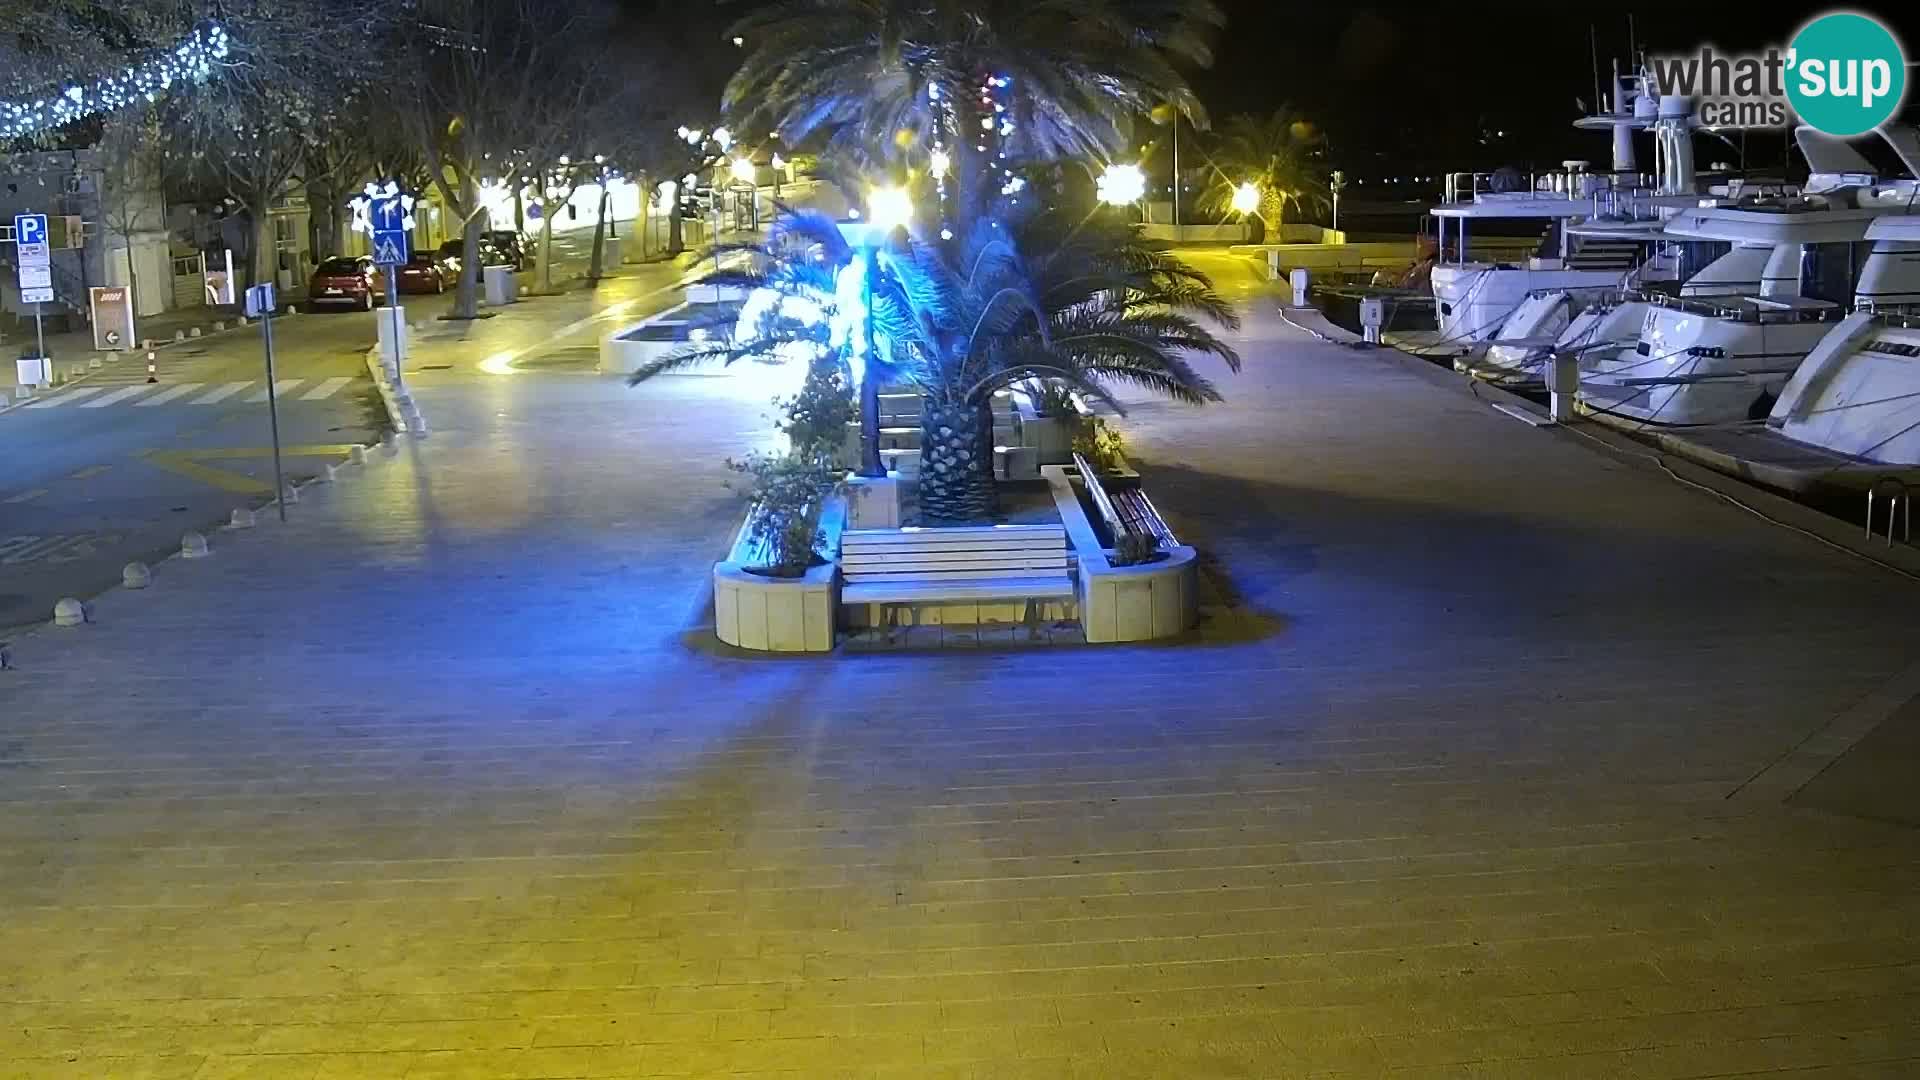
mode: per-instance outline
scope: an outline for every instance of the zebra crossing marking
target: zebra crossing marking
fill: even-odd
[[[228,382],[189,403],[195,405],[208,405],[215,404],[253,385],[252,379],[234,382]]]
[[[36,409],[56,408],[71,401],[78,401],[104,391],[106,387],[87,387],[74,390],[31,403],[25,408]]]
[[[306,401],[323,400],[330,397],[352,381],[353,377],[333,377],[325,380],[317,386],[300,396],[300,400]]]
[[[167,403],[201,388],[204,384],[196,382],[188,382],[166,388],[159,393],[135,402],[135,407],[149,407]]]

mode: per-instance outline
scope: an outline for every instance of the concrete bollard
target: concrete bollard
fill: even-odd
[[[350,448],[348,455],[348,463],[354,465],[364,465],[366,458],[366,447],[357,445]]]
[[[82,602],[74,598],[62,598],[54,605],[54,625],[62,627],[68,627],[80,625],[86,622],[86,610]]]
[[[299,499],[299,493],[297,487],[289,483],[283,490],[281,500],[284,505],[292,505],[298,503]]]
[[[253,510],[244,508],[237,508],[232,511],[228,527],[232,529],[242,529],[253,528],[256,523],[256,518]]]
[[[200,327],[194,327],[189,329],[188,334],[188,338],[196,339],[202,336],[202,331]]]
[[[181,541],[181,557],[188,559],[195,559],[207,557],[211,554],[206,537],[201,532],[189,531],[183,534]]]
[[[127,564],[123,568],[123,585],[129,589],[145,589],[151,584],[151,570],[144,562],[135,561]]]
[[[33,390],[30,386],[21,385],[14,388],[14,399],[22,401],[29,399],[33,396]]]
[[[173,340],[176,342],[182,342],[186,340],[187,336],[185,330],[176,330],[173,336]]]
[[[89,359],[87,366],[89,370],[97,370],[103,367],[104,362],[102,358],[96,356]]]

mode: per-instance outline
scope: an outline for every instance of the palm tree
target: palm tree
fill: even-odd
[[[1241,183],[1252,182],[1259,192],[1258,212],[1267,242],[1277,242],[1290,207],[1326,207],[1329,200],[1325,169],[1316,154],[1325,141],[1313,125],[1289,107],[1283,107],[1264,117],[1237,115],[1223,124],[1213,150],[1215,180],[1204,197],[1203,207],[1218,213],[1231,209],[1234,193]]]
[[[890,382],[913,384],[923,393],[920,498],[923,517],[932,524],[980,521],[993,514],[990,401],[995,390],[1026,379],[1052,380],[1123,411],[1106,386],[1127,383],[1194,405],[1220,400],[1220,393],[1189,361],[1190,354],[1213,355],[1237,372],[1240,357],[1207,326],[1238,326],[1231,308],[1205,277],[1111,214],[1068,227],[1057,215],[1034,214],[981,223],[952,245],[920,243],[898,229],[877,258],[874,281],[862,280],[866,261],[847,245],[835,223],[813,212],[783,214],[766,243],[750,248],[758,267],[718,271],[711,279],[753,288],[731,341],[716,337],[673,353],[636,372],[632,382],[703,363],[836,356],[844,366],[861,356],[869,283],[875,360]]]
[[[955,251],[906,240],[881,256],[888,272],[874,292],[874,321],[897,377],[918,386],[923,393],[920,496],[923,518],[935,524],[986,520],[995,510],[991,472],[992,393],[1029,378],[1068,386],[1124,412],[1105,384],[1124,382],[1194,405],[1220,400],[1218,390],[1189,364],[1186,354],[1211,354],[1238,371],[1239,356],[1204,324],[1237,325],[1237,319],[1206,277],[1110,214],[1068,227],[1058,215],[1033,215],[1002,225],[983,220]]]
[[[1001,146],[1013,160],[1105,159],[1127,146],[1133,118],[1159,104],[1170,103],[1204,127],[1205,115],[1175,64],[1210,64],[1209,36],[1224,20],[1213,0],[785,0],[741,19],[729,32],[746,43],[751,52],[728,86],[725,105],[746,127],[778,131],[789,144],[823,131],[832,146],[924,164],[936,134],[951,148],[962,221],[988,201],[973,195],[988,167],[977,148],[983,116],[980,92],[984,79],[1005,79],[1002,104],[1012,125]]]

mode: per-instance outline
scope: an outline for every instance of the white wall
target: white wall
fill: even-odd
[[[173,290],[170,249],[165,239],[136,234],[133,243],[133,262],[136,275],[137,316],[144,317],[159,314],[171,306]],[[112,286],[127,285],[128,268],[125,244],[116,235],[106,254],[106,284]]]

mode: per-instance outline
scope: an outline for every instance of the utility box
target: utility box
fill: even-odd
[[[1361,299],[1359,307],[1359,320],[1362,328],[1364,340],[1371,343],[1380,343],[1385,317],[1383,299],[1376,297],[1370,297]]]
[[[490,306],[501,306],[514,303],[518,300],[517,284],[514,272],[510,266],[484,266],[482,270],[485,303]]]
[[[1309,305],[1309,297],[1310,275],[1308,270],[1304,267],[1292,269],[1290,279],[1293,296],[1293,307],[1305,307]]]
[[[47,387],[51,385],[53,369],[51,358],[35,356],[23,356],[16,361],[17,384],[23,387]]]
[[[603,239],[603,270],[621,266],[623,257],[621,237],[616,236],[608,236]]]

